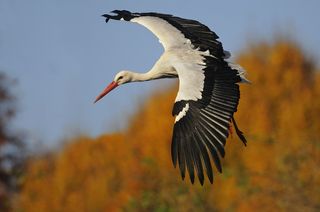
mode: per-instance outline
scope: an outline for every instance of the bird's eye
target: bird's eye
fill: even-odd
[[[122,76],[121,76],[117,79],[120,80],[124,77]]]

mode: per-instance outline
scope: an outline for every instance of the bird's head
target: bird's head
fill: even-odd
[[[131,82],[132,78],[132,72],[128,71],[122,71],[118,72],[115,76],[114,81],[115,82],[119,85],[124,84],[130,82]]]
[[[117,73],[113,81],[97,96],[94,102],[95,103],[101,99],[111,91],[120,85],[127,83],[132,81],[132,72],[128,71],[119,71],[121,72]]]

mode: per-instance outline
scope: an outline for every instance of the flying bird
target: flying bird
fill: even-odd
[[[202,186],[205,172],[210,182],[213,183],[212,159],[218,171],[222,172],[220,160],[225,154],[224,146],[229,135],[232,122],[236,132],[245,146],[247,142],[243,134],[238,128],[233,115],[237,111],[240,95],[238,82],[250,83],[245,77],[245,70],[239,65],[226,61],[230,57],[230,53],[224,50],[218,36],[205,25],[195,20],[186,19],[167,14],[155,13],[134,13],[124,10],[114,10],[112,15],[104,14],[107,23],[111,19],[128,21],[141,24],[155,34],[164,48],[164,53],[149,71],[145,73],[139,73],[125,70],[117,73],[114,79],[94,101],[97,102],[112,90],[118,86],[126,83],[153,80],[163,78],[179,78],[179,88],[171,114],[175,117],[171,149],[172,160],[175,168],[178,164],[183,180],[187,172],[193,185],[196,173]]]

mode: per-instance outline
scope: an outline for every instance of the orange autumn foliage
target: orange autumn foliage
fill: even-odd
[[[252,81],[252,85],[242,85],[240,103],[236,117],[239,126],[248,139],[248,146],[244,147],[235,134],[227,140],[226,156],[223,162],[223,174],[215,173],[214,184],[205,183],[204,187],[181,180],[178,170],[173,168],[171,161],[170,150],[173,119],[170,115],[177,88],[171,89],[167,92],[154,94],[130,121],[129,127],[124,132],[92,138],[82,136],[74,139],[59,152],[50,156],[32,159],[24,178],[23,188],[17,200],[17,211],[190,211],[315,211],[320,210],[320,133],[320,75],[311,60],[307,58],[298,46],[291,42],[281,40],[272,44],[262,43],[252,45],[239,56],[238,61],[248,72],[248,78]]]

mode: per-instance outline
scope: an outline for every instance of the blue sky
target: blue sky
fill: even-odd
[[[125,9],[137,12],[146,12],[153,11],[167,13],[191,19],[197,19],[208,26],[219,35],[225,49],[229,50],[236,55],[252,40],[267,39],[272,40],[277,33],[288,35],[299,42],[316,60],[320,60],[320,41],[319,24],[320,16],[319,12],[320,4],[317,0],[300,1],[296,0],[280,0],[258,1],[251,0],[217,1],[208,0],[198,1],[145,1],[59,0],[0,0],[0,69],[12,78],[18,79],[18,83],[13,90],[18,99],[17,105],[18,113],[13,123],[14,128],[23,132],[28,136],[27,142],[32,147],[41,143],[45,146],[51,147],[58,144],[66,138],[82,133],[96,136],[102,133],[115,131],[124,128],[130,117],[138,108],[146,97],[156,90],[164,89],[175,81],[169,80],[162,80],[155,82],[151,82],[128,84],[114,91],[100,102],[94,105],[93,101],[96,96],[112,79],[119,70],[126,69],[142,72],[147,71],[154,63],[162,53],[162,47],[151,33],[141,26],[129,23],[110,21],[107,25],[100,15],[115,9]]]

